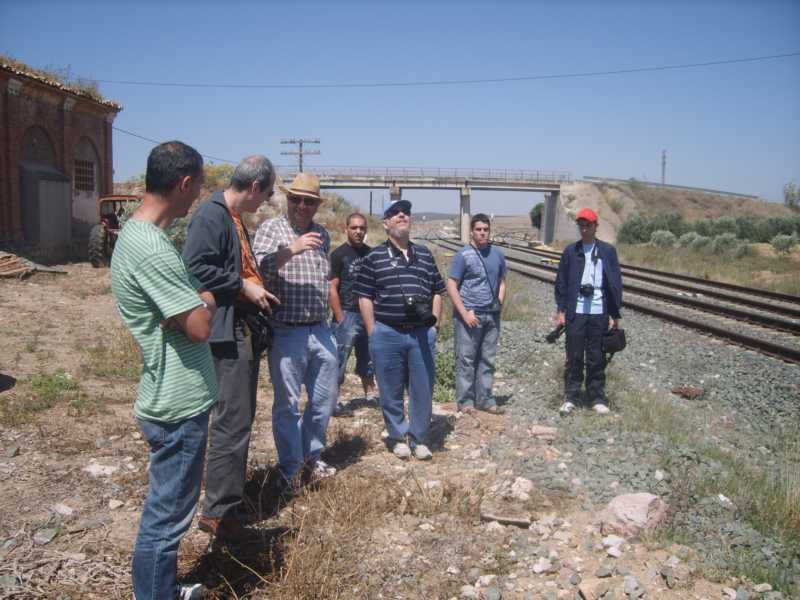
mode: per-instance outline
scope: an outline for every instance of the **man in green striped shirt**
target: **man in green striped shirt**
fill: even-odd
[[[157,146],[148,157],[145,194],[141,205],[125,225],[116,244],[111,263],[112,289],[120,315],[141,348],[143,367],[134,412],[143,435],[150,446],[149,491],[144,505],[133,558],[133,586],[136,600],[200,598],[203,588],[199,584],[179,586],[177,582],[177,551],[180,540],[191,524],[200,492],[207,438],[209,412],[217,399],[218,390],[212,357],[207,341],[215,307],[213,294],[200,289],[200,283],[188,273],[179,252],[164,231],[174,219],[185,216],[199,194],[203,179],[203,160],[195,149],[174,140]]]

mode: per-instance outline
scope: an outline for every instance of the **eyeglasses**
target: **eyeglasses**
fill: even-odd
[[[317,200],[312,198],[295,196],[289,196],[288,199],[291,203],[296,205],[302,202],[306,207],[312,207],[317,204]]]
[[[406,216],[411,216],[411,214],[410,210],[408,211],[401,209],[396,209],[389,212],[386,218],[391,218],[399,214],[402,214]]]

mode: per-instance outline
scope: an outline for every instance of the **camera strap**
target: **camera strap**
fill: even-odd
[[[472,243],[470,245],[478,257],[482,265],[484,272],[486,276],[489,287],[492,294],[493,301],[497,301],[499,304],[499,298],[495,291],[493,284],[492,286],[491,278],[488,271],[486,264],[479,250]]]
[[[393,268],[402,295],[405,303],[408,303],[408,296],[404,288],[397,269],[399,265],[400,257],[393,256],[390,248],[391,244],[387,239],[386,251],[389,258],[390,264]]]

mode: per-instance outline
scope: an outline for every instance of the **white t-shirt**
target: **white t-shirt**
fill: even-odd
[[[603,314],[603,261],[596,254],[593,261],[592,253],[595,250],[596,244],[587,245],[583,243],[583,250],[585,258],[585,265],[581,280],[581,286],[589,284],[594,286],[594,294],[590,297],[581,296],[579,292],[576,310],[576,314],[587,314],[596,315]]]

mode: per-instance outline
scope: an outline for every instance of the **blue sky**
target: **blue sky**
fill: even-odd
[[[182,139],[205,154],[235,160],[252,153],[263,153],[282,165],[293,159],[280,154],[282,137],[320,137],[322,155],[306,160],[310,171],[317,165],[509,168],[571,171],[576,178],[588,175],[659,180],[661,150],[668,150],[667,183],[723,189],[781,201],[784,183],[800,179],[800,55],[776,60],[667,71],[516,82],[423,87],[290,89],[180,88],[100,83],[101,92],[125,106],[114,125],[156,140]],[[800,51],[800,4],[797,0],[561,2],[57,2],[0,0],[0,50],[36,67],[70,67],[73,73],[99,80],[225,84],[324,84],[479,79],[603,71],[743,58]],[[151,144],[115,131],[115,180],[142,173]],[[506,214],[526,212],[538,196],[484,192],[473,195],[473,209]],[[406,196],[424,210],[456,211],[457,192],[406,192]],[[344,194],[364,207],[366,191]]]

